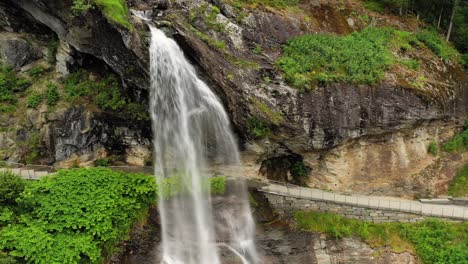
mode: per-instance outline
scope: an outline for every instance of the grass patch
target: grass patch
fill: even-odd
[[[27,98],[27,107],[30,108],[37,109],[40,104],[41,104],[43,99],[42,95],[39,92],[35,91],[34,91],[30,93],[30,94]]]
[[[293,86],[300,89],[310,89],[315,85],[336,82],[342,82],[374,85],[383,77],[386,70],[397,62],[391,51],[395,49],[410,49],[415,42],[414,36],[409,33],[390,28],[367,27],[360,32],[354,32],[346,36],[338,36],[322,34],[304,35],[292,39],[284,46],[283,55],[277,62],[278,67],[284,72],[285,79]]]
[[[402,60],[401,63],[403,65],[409,69],[413,70],[418,71],[420,67],[420,62],[418,60],[412,59],[408,59],[406,60]]]
[[[261,112],[267,116],[267,117],[274,125],[278,125],[283,121],[283,117],[280,112],[275,111],[273,110],[264,103],[256,99],[254,99],[254,104]]]
[[[427,220],[417,223],[385,223],[379,224],[349,219],[334,214],[314,212],[296,212],[294,216],[299,228],[304,230],[325,233],[336,239],[351,236],[355,236],[360,238],[373,247],[378,247],[389,246],[396,252],[408,251],[413,252],[420,256],[424,263],[444,263],[448,264],[463,263],[468,257],[468,223],[451,223],[433,219]]]
[[[440,151],[438,143],[435,141],[431,141],[428,146],[428,153],[429,153],[434,156],[437,156],[439,153],[439,149]]]
[[[367,9],[371,11],[382,13],[386,12],[385,11],[385,4],[381,2],[374,0],[367,0],[363,2],[363,6]]]
[[[448,192],[448,194],[454,197],[468,197],[468,163],[467,163],[458,171],[455,177],[453,182],[449,185]]]

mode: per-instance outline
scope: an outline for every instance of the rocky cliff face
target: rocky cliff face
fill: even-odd
[[[242,145],[247,174],[297,182],[340,191],[392,195],[438,194],[454,174],[441,168],[466,162],[466,155],[457,156],[455,163],[443,162],[427,154],[427,143],[433,140],[446,140],[459,129],[468,112],[468,96],[466,75],[460,67],[429,58],[423,68],[438,80],[419,90],[408,88],[405,82],[388,73],[381,83],[373,87],[362,85],[336,84],[318,87],[309,91],[300,91],[287,85],[274,63],[281,54],[282,46],[289,38],[307,33],[319,32],[345,34],[362,28],[368,24],[379,26],[394,26],[413,31],[418,25],[416,21],[403,21],[371,13],[371,22],[365,22],[356,15],[365,12],[357,1],[316,0],[303,2],[294,12],[263,7],[245,7],[236,5],[233,1],[183,1],[134,0],[127,1],[130,8],[141,10],[152,10],[155,23],[172,35],[196,66],[200,74],[224,102]],[[144,96],[149,82],[147,62],[148,29],[144,23],[134,16],[128,17],[134,28],[128,29],[109,22],[97,8],[76,16],[70,14],[71,1],[28,0],[14,1],[3,0],[0,6],[0,13],[4,14],[0,24],[5,31],[35,33],[47,30],[58,36],[62,44],[56,59],[63,75],[72,64],[87,67],[83,57],[90,56],[105,63],[110,70],[120,76],[123,88]],[[114,113],[115,118],[100,118],[92,109],[66,108],[58,127],[49,128],[50,141],[55,145],[45,145],[53,155],[51,162],[67,160],[74,155],[79,157],[100,148],[110,138],[120,138],[112,144],[124,145],[123,152],[132,153],[136,150],[122,140],[128,136],[108,136],[121,129],[126,117]],[[142,153],[149,153],[147,146],[150,133],[143,126],[123,129]],[[438,162],[446,165],[437,167],[446,173],[435,174],[433,169]],[[15,59],[15,63],[23,64],[32,58]],[[13,139],[10,135],[7,141],[3,146],[11,146]],[[300,174],[295,169],[296,163],[302,165]],[[111,148],[104,146],[106,153],[113,154]],[[266,133],[259,135],[256,130],[260,129]],[[69,129],[82,131],[66,133]],[[423,175],[432,175],[429,181]],[[81,120],[73,123],[68,119]]]

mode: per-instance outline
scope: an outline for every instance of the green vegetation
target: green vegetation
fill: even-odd
[[[110,21],[131,30],[133,28],[128,19],[129,14],[128,9],[126,4],[126,0],[73,0],[73,4],[71,8],[72,13],[75,15],[81,14],[91,8],[93,4],[100,8],[105,17]]]
[[[417,71],[419,70],[420,66],[420,62],[418,60],[412,59],[407,59],[409,60],[405,60],[401,61],[401,64],[405,66],[409,69],[411,69]]]
[[[266,116],[274,125],[278,125],[283,121],[283,117],[280,112],[275,111],[273,110],[264,103],[256,99],[253,100],[253,101],[255,105],[262,113],[266,115]]]
[[[442,145],[442,149],[445,151],[452,153],[460,152],[468,150],[468,128],[460,133],[456,134],[452,139]]]
[[[30,85],[29,81],[23,77],[19,77],[11,67],[4,67],[0,64],[0,113],[5,112],[13,112],[16,108],[17,99],[15,94],[22,92],[27,89]]]
[[[257,42],[252,50],[252,54],[253,53],[257,55],[261,54],[262,52],[262,46],[259,44]]]
[[[468,197],[468,163],[466,163],[457,173],[454,179],[454,180],[449,186],[448,190],[448,194],[454,197]]]
[[[377,247],[390,246],[395,252],[410,251],[414,251],[420,256],[424,263],[442,263],[447,264],[464,263],[464,260],[468,259],[468,222],[459,223],[443,222],[439,220],[427,220],[417,223],[412,224],[402,223],[387,223],[379,224],[349,219],[334,214],[314,212],[296,212],[294,216],[299,228],[305,230],[325,233],[335,238],[354,236],[361,238],[372,247]]]
[[[189,177],[181,173],[177,173],[158,181],[159,186],[158,191],[159,195],[164,199],[168,199],[173,196],[180,195],[185,195],[191,191],[191,182]],[[215,177],[207,177],[203,178],[202,187],[203,191],[211,193],[217,195],[221,195],[225,193],[225,188],[226,177],[222,176]]]
[[[381,13],[385,12],[385,6],[382,2],[374,0],[365,0],[363,4],[366,8],[372,11]]]
[[[25,187],[25,181],[17,175],[7,171],[5,172],[0,172],[0,206],[9,206],[16,205],[16,200],[23,191]]]
[[[247,123],[249,131],[252,136],[257,139],[262,139],[271,136],[272,133],[270,129],[265,122],[254,117],[250,117],[252,118],[249,118]]]
[[[126,113],[131,119],[141,121],[149,121],[150,119],[148,108],[144,105],[143,104],[135,103],[131,102],[126,105]]]
[[[200,39],[209,45],[221,51],[226,51],[226,43],[223,41],[221,41],[214,39],[205,33],[202,32],[191,25],[189,24],[187,24],[188,28]]]
[[[360,32],[354,32],[344,37],[338,36],[321,34],[300,36],[292,39],[284,46],[283,56],[276,63],[282,71],[287,81],[295,87],[302,89],[309,89],[315,84],[323,84],[333,82],[340,82],[374,84],[379,81],[389,67],[395,63],[395,59],[390,50],[395,49],[410,49],[416,42],[415,38],[410,33],[390,28],[367,27]]]
[[[219,13],[220,15],[220,10],[217,6],[205,4],[203,4],[198,7],[192,9],[189,14],[189,18],[191,22],[193,22],[197,19],[201,19],[209,29],[212,29],[219,32],[223,32],[225,29],[226,25],[223,23],[218,22],[216,18]]]
[[[417,39],[423,43],[429,48],[437,55],[446,61],[459,61],[459,55],[458,51],[442,38],[436,30],[432,29],[426,29],[416,34]]]
[[[47,48],[47,58],[48,62],[52,65],[55,64],[56,56],[59,44],[59,42],[57,39],[53,39],[48,43]]]
[[[292,166],[290,171],[293,177],[305,177],[308,175],[309,169],[302,161],[296,161]]]
[[[126,104],[125,98],[121,94],[119,85],[116,78],[114,76],[110,76],[102,80],[91,80],[88,73],[82,69],[68,75],[63,82],[65,91],[67,95],[67,99],[70,101],[74,101],[82,97],[87,97],[92,100],[103,110],[111,110],[118,111],[123,109]]]
[[[112,162],[112,158],[110,157],[104,157],[106,158],[97,159],[94,163],[96,167],[106,167],[110,166]]]
[[[35,91],[34,91],[30,93],[30,94],[27,98],[27,107],[30,108],[37,109],[38,107],[41,103],[43,99],[42,95],[39,92]]]
[[[232,5],[235,7],[242,6],[247,6],[252,7],[263,6],[277,8],[286,8],[294,6],[296,6],[302,1],[300,0],[235,0],[237,1],[233,1]]]
[[[37,65],[28,70],[28,74],[32,79],[36,79],[40,77],[46,73],[47,71],[47,70],[44,66],[40,65]]]
[[[434,156],[437,156],[439,153],[439,146],[437,142],[435,141],[431,141],[428,146],[428,153],[429,153]]]
[[[132,224],[145,215],[150,205],[154,203],[156,197],[154,177],[148,175],[136,174],[126,174],[103,168],[94,168],[90,169],[75,169],[59,171],[56,176],[43,178],[39,181],[30,182],[26,188],[16,200],[22,210],[14,216],[9,225],[0,230],[0,250],[7,252],[12,256],[34,263],[101,263],[115,251],[115,245],[123,239],[127,238]]]
[[[56,85],[52,83],[48,83],[47,86],[47,88],[44,95],[47,105],[51,106],[55,106],[58,102],[60,98],[60,93],[59,95],[58,89]]]

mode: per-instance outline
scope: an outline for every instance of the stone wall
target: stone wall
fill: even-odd
[[[264,193],[265,196],[274,210],[281,215],[291,214],[298,210],[305,211],[316,211],[334,213],[348,218],[379,223],[380,222],[417,222],[425,219],[425,216],[412,213],[402,212],[386,209],[380,209],[357,206],[348,205],[330,202],[328,201],[318,201],[302,198],[290,197],[269,193]],[[445,220],[454,221],[453,219],[441,218]]]

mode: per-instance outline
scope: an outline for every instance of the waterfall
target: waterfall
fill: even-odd
[[[229,181],[226,193],[220,201],[216,196],[211,196],[205,185],[209,177],[207,171],[208,166],[223,167],[232,171],[238,171],[240,167],[239,154],[230,126],[228,117],[220,101],[204,82],[199,79],[194,68],[187,60],[176,42],[168,37],[160,30],[150,25],[151,32],[150,61],[151,84],[150,93],[150,106],[154,136],[155,168],[160,194],[158,202],[162,228],[162,264],[215,264],[223,262],[220,256],[228,254],[224,251],[230,251],[232,256],[244,263],[258,263],[254,242],[254,225],[249,205],[245,183],[241,180]],[[179,190],[184,190],[167,197],[161,190],[171,177]],[[213,207],[216,201],[219,206]]]

